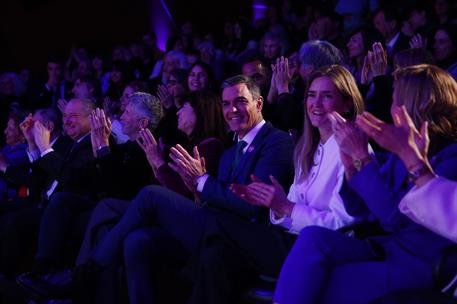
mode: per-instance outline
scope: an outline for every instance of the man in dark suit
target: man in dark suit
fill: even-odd
[[[410,48],[409,42],[409,38],[401,32],[402,19],[399,12],[398,8],[391,6],[386,6],[379,9],[373,16],[373,22],[376,29],[382,34],[385,39],[384,43],[385,43],[389,60],[391,64],[392,63],[394,55],[401,50]]]
[[[67,156],[58,153],[51,147],[49,131],[37,121],[34,125],[34,136],[36,144],[41,152],[37,163],[50,177],[52,181],[45,191],[44,195],[49,201],[43,212],[40,227],[35,267],[36,272],[48,271],[58,265],[62,256],[62,249],[66,242],[68,234],[77,215],[84,211],[88,210],[94,206],[97,192],[95,166],[90,135],[90,122],[89,115],[95,107],[94,103],[88,99],[73,99],[66,105],[63,117],[64,129],[67,135],[73,140],[73,144]]]
[[[221,159],[217,177],[205,175],[205,167],[196,150],[193,157],[188,154],[179,146],[172,149],[172,157],[176,162],[175,168],[187,182],[188,187],[194,190],[200,204],[162,187],[150,186],[143,189],[132,202],[127,212],[121,220],[101,242],[95,249],[92,256],[92,263],[105,268],[116,261],[119,256],[124,240],[129,291],[132,303],[152,301],[155,295],[154,286],[149,266],[153,263],[180,262],[188,262],[190,256],[198,252],[206,228],[214,226],[216,215],[222,213],[244,223],[263,222],[264,216],[259,208],[250,205],[233,194],[229,188],[231,183],[249,184],[252,174],[267,182],[270,175],[274,175],[286,188],[293,178],[292,151],[292,141],[289,135],[274,128],[263,120],[261,112],[263,101],[258,88],[251,79],[243,76],[236,76],[225,81],[223,88],[223,106],[225,119],[231,130],[237,134],[240,143],[225,151]],[[137,245],[142,247],[140,251],[135,253]],[[130,263],[140,255],[135,264]],[[151,226],[144,229],[137,229],[145,226]]]
[[[38,164],[40,153],[36,145],[33,133],[33,125],[35,121],[38,121],[50,131],[50,141],[53,149],[58,153],[62,155],[66,155],[70,149],[72,140],[68,137],[62,135],[62,124],[60,114],[52,109],[39,109],[33,116],[29,115],[21,124],[21,128],[28,144],[27,152],[30,162],[29,166],[21,166],[11,165],[5,162],[0,162],[0,170],[4,172],[6,178],[17,184],[24,185],[26,189],[27,196],[23,198],[18,198],[9,204],[2,206],[2,215],[0,219],[0,271],[8,276],[14,275],[19,269],[36,238],[36,232],[38,229],[41,210],[38,206],[42,203],[42,199],[41,195],[45,188],[52,182],[51,178]]]
[[[31,98],[32,102],[28,107],[34,110],[40,108],[45,108],[50,107],[58,111],[58,102],[60,99],[67,100],[71,96],[72,84],[63,78],[63,60],[57,56],[51,56],[47,62],[47,73],[48,77],[46,82],[39,88],[37,89],[37,93]]]

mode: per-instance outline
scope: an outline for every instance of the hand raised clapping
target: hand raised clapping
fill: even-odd
[[[427,154],[430,141],[427,130],[429,125],[425,121],[418,132],[412,120],[408,114],[405,107],[393,107],[393,115],[394,125],[388,124],[366,112],[358,116],[357,121],[357,125],[381,146],[386,149],[398,155],[403,161],[407,167],[412,167],[420,161],[425,161],[427,158]]]
[[[206,173],[205,162],[204,158],[199,156],[199,152],[197,147],[194,147],[193,152],[194,157],[190,155],[179,143],[176,147],[171,148],[170,158],[174,161],[168,165],[179,174],[186,184],[186,185],[192,192],[196,192],[197,179],[202,176]]]
[[[112,127],[110,119],[105,116],[105,112],[101,109],[97,108],[92,112],[90,116],[91,134],[91,139],[94,156],[96,156],[96,152],[98,148],[105,146],[109,146],[109,137],[112,131]]]
[[[163,156],[163,151],[162,149],[155,139],[153,135],[149,129],[141,129],[139,135],[137,142],[144,151],[146,155],[147,159],[153,170],[157,169],[165,163]]]

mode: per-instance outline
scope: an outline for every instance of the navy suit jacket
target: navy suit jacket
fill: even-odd
[[[266,123],[259,131],[251,144],[241,158],[236,168],[231,169],[235,154],[236,146],[233,146],[225,151],[222,156],[219,165],[218,173],[217,177],[209,177],[206,182],[201,195],[202,200],[211,207],[221,210],[232,212],[244,218],[255,219],[259,216],[259,208],[251,205],[236,196],[230,191],[229,187],[231,183],[244,184],[248,184],[252,181],[250,175],[254,175],[267,183],[271,183],[268,175],[273,175],[282,185],[287,190],[293,178],[293,143],[290,135],[273,127],[270,123]]]

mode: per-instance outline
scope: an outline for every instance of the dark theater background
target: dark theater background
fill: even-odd
[[[252,1],[234,0],[222,8],[220,1],[200,0],[187,1],[177,0],[90,0],[68,1],[46,0],[3,0],[0,12],[0,70],[16,69],[20,67],[28,67],[33,71],[45,69],[43,65],[49,53],[58,53],[64,56],[68,55],[71,46],[76,43],[94,48],[104,48],[117,44],[130,43],[141,38],[141,35],[147,31],[153,31],[157,34],[160,48],[164,48],[165,41],[172,29],[187,20],[192,20],[197,30],[203,28],[207,31],[221,32],[224,19],[228,16],[250,15],[251,11]]]

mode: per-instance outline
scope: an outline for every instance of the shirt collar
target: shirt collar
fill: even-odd
[[[86,134],[79,138],[76,142],[79,143],[89,135],[90,135],[90,132]]]
[[[392,49],[396,42],[399,38],[400,34],[400,30],[387,44],[386,47],[390,49]]]
[[[249,147],[260,130],[266,122],[262,118],[262,121],[261,121],[250,130],[250,131],[241,139],[247,143],[246,147],[243,149],[243,153],[246,152],[247,148]],[[238,141],[240,140],[238,137]]]

